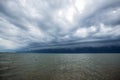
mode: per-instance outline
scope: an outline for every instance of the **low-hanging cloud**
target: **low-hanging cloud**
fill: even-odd
[[[108,40],[119,39],[120,37],[120,17],[119,19],[120,13],[120,0],[69,0],[0,0],[0,46],[1,50],[11,49],[12,50],[18,49],[32,45],[33,47],[35,46],[31,44],[37,43],[39,46],[51,44],[54,45],[57,43],[58,45],[63,43],[76,42],[76,41],[81,42],[87,41],[87,42],[91,41]]]

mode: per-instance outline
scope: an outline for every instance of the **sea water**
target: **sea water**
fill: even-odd
[[[22,54],[18,53],[1,53],[0,56],[0,80],[120,80],[120,54],[81,54],[51,54],[31,53],[26,53]]]

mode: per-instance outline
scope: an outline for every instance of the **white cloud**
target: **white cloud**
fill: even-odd
[[[97,27],[93,26],[92,25],[89,29],[88,27],[89,31],[89,32],[94,33],[97,31]]]
[[[6,49],[16,49],[21,47],[23,47],[13,41],[8,40],[0,38],[0,47],[2,47]]]
[[[81,13],[84,11],[86,5],[87,5],[85,0],[76,0],[75,2],[75,6],[78,12]]]
[[[103,40],[109,37],[109,39],[107,40],[114,39],[119,39],[120,35],[119,31],[120,29],[120,18],[119,20],[120,12],[120,8],[118,4],[120,1],[118,0],[67,0],[51,0],[53,1],[47,0],[1,0],[0,3],[0,42],[1,40],[0,46],[5,48],[6,49],[14,49],[28,46],[33,43],[44,44],[42,43],[50,44],[54,44],[54,42],[64,43],[64,41],[74,40],[77,41],[83,40],[84,41],[88,41],[92,39],[94,40],[98,40],[102,39]]]
[[[118,35],[120,35],[119,31],[120,29],[120,27],[119,29],[120,25],[118,26],[110,27],[112,26],[107,26],[103,24],[100,24],[99,29],[99,31],[95,34],[93,35],[96,37],[108,37],[109,35],[109,38],[119,38]]]
[[[74,36],[82,38],[86,38],[89,34],[87,29],[85,28],[79,28],[81,29],[77,29],[77,30],[74,35]]]

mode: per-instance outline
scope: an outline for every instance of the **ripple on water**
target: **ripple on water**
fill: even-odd
[[[55,54],[12,54],[8,53],[10,54],[0,54],[0,80],[120,80],[120,63],[119,65],[120,54],[111,54],[113,55],[107,54],[57,54],[59,55]]]

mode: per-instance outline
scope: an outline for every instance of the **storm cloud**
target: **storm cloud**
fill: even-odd
[[[6,49],[14,50],[22,48],[26,48],[32,46],[34,49],[34,46],[39,45],[39,47],[50,45],[55,45],[59,46],[59,44],[62,44],[78,42],[82,43],[83,42],[97,41],[112,40],[116,39],[119,40],[120,38],[120,10],[120,0],[0,0],[0,50],[8,50]]]

